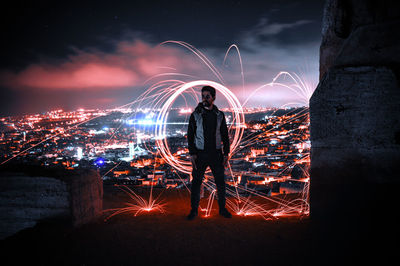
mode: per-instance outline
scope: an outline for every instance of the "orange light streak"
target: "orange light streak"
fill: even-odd
[[[115,216],[119,214],[126,213],[133,213],[136,217],[139,213],[143,212],[158,211],[162,213],[166,213],[164,209],[165,204],[157,203],[158,199],[161,195],[161,194],[154,200],[151,198],[147,201],[142,197],[138,195],[132,190],[126,186],[115,185],[127,194],[135,203],[124,203],[129,207],[110,209],[104,210],[104,212],[108,212],[113,211],[114,213],[105,218],[105,222],[106,221]]]

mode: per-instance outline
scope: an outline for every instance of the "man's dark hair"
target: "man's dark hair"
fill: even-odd
[[[213,98],[215,98],[216,92],[215,88],[214,88],[210,86],[204,86],[201,91],[202,93],[205,91],[211,92],[210,93]]]

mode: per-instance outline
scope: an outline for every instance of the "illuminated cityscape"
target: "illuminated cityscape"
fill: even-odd
[[[156,115],[159,110],[142,109],[80,110],[69,112],[58,110],[52,111],[42,114],[28,115],[17,117],[4,117],[0,119],[2,130],[0,142],[1,160],[4,164],[21,163],[38,165],[50,168],[58,167],[70,170],[85,168],[97,168],[105,184],[121,184],[148,187],[155,186],[166,188],[182,188],[189,180],[189,175],[176,170],[157,154],[157,148],[152,117]],[[249,108],[244,110],[246,123],[241,144],[230,159],[230,169],[226,170],[227,184],[233,187],[237,184],[271,195],[301,192],[308,181],[307,175],[309,160],[309,126],[307,108],[288,108],[284,109],[266,108]],[[173,108],[170,113],[170,121],[166,136],[172,155],[188,161],[186,133],[187,123],[191,110],[183,108]],[[227,121],[232,121],[231,111],[227,108],[222,110],[227,114]]]

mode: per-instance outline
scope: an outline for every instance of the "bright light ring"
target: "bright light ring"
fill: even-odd
[[[166,138],[166,124],[171,106],[176,99],[187,90],[197,86],[212,86],[226,98],[233,112],[234,136],[230,148],[232,154],[239,144],[244,132],[245,118],[242,106],[236,96],[226,87],[216,82],[207,80],[199,80],[182,84],[167,100],[162,107],[158,115],[155,130],[156,143],[161,155],[165,161],[176,169],[184,173],[190,174],[192,171],[192,167],[190,162],[181,160],[173,155],[170,150]]]

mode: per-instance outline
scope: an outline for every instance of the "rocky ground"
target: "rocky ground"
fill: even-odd
[[[165,213],[153,212],[144,212],[136,216],[131,213],[117,215],[105,221],[107,214],[97,221],[74,229],[59,222],[45,221],[32,228],[24,230],[1,242],[2,265],[198,265],[327,265],[341,257],[342,248],[337,246],[338,242],[329,243],[329,236],[320,236],[324,231],[314,225],[310,218],[284,218],[277,220],[266,220],[258,216],[234,216],[230,220],[219,216],[217,205],[214,205],[210,217],[199,217],[191,222],[185,219],[189,209],[189,193],[183,190],[164,190],[160,198],[165,204]],[[106,189],[104,191],[104,209],[124,207],[125,202],[132,202],[127,195],[114,188]],[[147,198],[149,191],[141,191],[141,195]],[[356,253],[359,247],[353,247],[352,252]],[[154,190],[154,196],[158,196],[160,191]],[[355,259],[341,262],[345,265]]]

